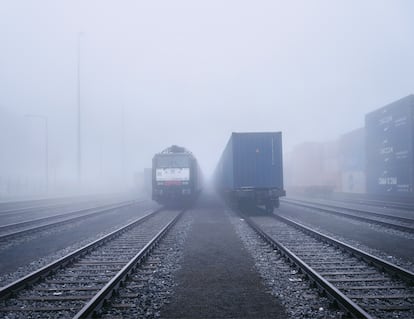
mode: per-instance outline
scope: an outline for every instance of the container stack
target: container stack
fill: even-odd
[[[366,166],[367,192],[373,194],[388,195],[402,197],[413,196],[414,174],[414,158],[413,154],[414,144],[414,95],[410,95],[406,97],[383,107],[366,115],[365,121],[366,133]]]
[[[339,157],[341,180],[341,187],[339,190],[345,193],[366,193],[365,160],[365,152],[366,148],[365,141],[365,128],[359,128],[341,136],[339,140]]]

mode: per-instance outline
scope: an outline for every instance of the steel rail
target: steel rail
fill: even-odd
[[[412,286],[414,283],[414,273],[401,267],[395,265],[387,261],[375,256],[365,252],[361,250],[336,239],[330,236],[324,234],[283,216],[277,215],[273,215],[271,216],[293,226],[300,230],[301,230],[310,235],[333,245],[343,250],[346,250],[352,254],[359,257],[365,261],[375,266],[380,269],[387,271],[392,274],[395,275]]]
[[[0,288],[0,299],[4,299],[14,294],[28,285],[30,285],[51,274],[58,269],[67,265],[74,260],[101,246],[111,240],[121,235],[133,227],[140,224],[161,210],[159,209],[154,211],[150,211],[145,215],[114,231],[90,243],[43,267],[25,276],[10,284]]]
[[[395,229],[407,232],[414,233],[414,227],[392,223],[393,222],[387,222],[379,220],[347,213],[338,211],[338,210],[332,208],[328,209],[323,207],[328,205],[322,205],[310,203],[301,202],[290,200],[283,200],[283,202],[287,204],[294,205],[306,208],[310,208],[327,213],[345,217],[355,219],[357,220],[379,225],[386,227]],[[383,218],[392,218],[397,219],[390,215],[372,213],[372,215],[377,214],[375,215],[380,216]],[[357,211],[361,212],[365,214],[370,214],[370,212],[366,212],[362,210],[354,210],[347,208],[343,208],[335,207],[338,209]],[[407,219],[411,221],[409,222],[414,222],[412,219]]]
[[[397,220],[403,222],[410,223],[414,224],[414,218],[405,217],[397,215],[395,215],[384,213],[379,213],[368,210],[363,209],[344,206],[342,205],[346,205],[345,203],[341,205],[342,204],[324,203],[322,202],[309,200],[292,198],[287,198],[282,200],[285,202],[290,202],[294,203],[299,202],[314,205],[318,205],[331,208],[344,210],[352,212],[361,213],[378,217],[392,219]],[[351,204],[352,206],[352,203],[348,203]]]
[[[258,225],[249,218],[243,215],[243,217],[252,229],[266,242],[274,248],[281,252],[281,254],[294,264],[298,266],[315,285],[329,296],[331,300],[335,301],[339,307],[354,318],[363,319],[375,319],[354,302],[341,292],[334,286],[316,272],[285,246],[262,230]]]
[[[86,213],[89,211],[93,211],[98,209],[102,209],[113,207],[113,206],[129,204],[134,203],[134,202],[135,201],[131,200],[126,202],[106,204],[97,206],[83,208],[74,210],[60,214],[58,214],[42,217],[37,218],[23,221],[4,225],[0,225],[0,232],[8,229],[9,228],[18,228],[23,227],[26,225],[28,225],[45,221],[49,221],[51,220],[58,219],[61,217],[63,217],[75,215],[82,213]]]
[[[65,203],[59,203],[59,199],[61,201],[65,199],[66,198],[52,199],[48,199],[44,198],[46,199],[28,200],[20,201],[0,202],[0,214],[23,210],[32,209],[37,209],[45,207],[52,205],[56,205],[63,204]],[[50,203],[54,201],[56,203]],[[30,205],[36,205],[34,206],[28,206]],[[16,207],[16,206],[20,206],[21,207]]]
[[[0,216],[7,216],[7,214],[24,212],[39,209],[46,209],[73,204],[73,201],[79,200],[78,204],[86,203],[90,201],[97,201],[92,197],[87,197],[86,195],[81,197],[77,196],[66,197],[52,198],[48,198],[32,200],[12,202],[0,202]],[[5,208],[1,206],[15,206],[20,204],[25,205],[20,207],[14,207],[3,209]],[[33,206],[28,206],[29,203]]]
[[[49,217],[53,217],[52,220],[57,218],[56,216],[76,215],[82,212],[89,211],[94,211],[91,213],[82,215],[53,222],[19,230],[1,235],[0,236],[0,241],[2,241],[15,237],[29,234],[29,233],[41,231],[49,228],[54,227],[60,226],[68,223],[73,222],[104,213],[112,210],[126,207],[135,205],[139,203],[135,201],[129,201],[126,203],[114,205],[113,204],[100,207],[85,209],[73,212],[66,214],[50,216]],[[15,227],[18,225],[30,224],[36,221],[43,221],[49,219],[47,217],[38,219],[15,224],[12,224],[4,226]]]
[[[256,232],[262,238],[274,248],[280,251],[282,255],[300,268],[310,281],[327,294],[330,298],[336,302],[338,306],[353,317],[359,318],[369,319],[374,318],[364,310],[327,280],[325,279],[303,261],[294,253],[277,240],[263,230],[252,220],[246,216],[242,216],[246,221]],[[347,244],[312,229],[288,218],[277,215],[272,215],[272,217],[281,221],[321,241],[329,244],[349,253],[374,266],[381,271],[385,271],[401,279],[409,285],[414,285],[414,273],[390,263],[384,260],[362,251]]]
[[[79,196],[65,197],[46,199],[38,199],[33,201],[29,200],[29,201],[14,202],[9,204],[6,202],[0,202],[0,217],[12,215],[17,214],[21,214],[29,212],[35,210],[47,210],[55,208],[65,208],[70,205],[76,204],[81,205],[85,205],[102,201],[102,198],[96,195],[92,196]],[[25,202],[29,203],[33,202],[34,203],[39,202],[38,205],[27,206],[8,208],[5,209],[1,207],[4,206],[16,205],[20,203],[25,203]],[[112,199],[112,203],[120,202],[122,200],[117,200],[116,197]]]
[[[334,199],[334,200],[343,202],[348,203],[355,203],[363,205],[372,206],[391,208],[393,208],[403,210],[414,210],[414,203],[408,203],[389,201],[384,201],[372,199],[339,199]]]
[[[112,295],[128,277],[132,273],[145,261],[147,257],[159,242],[176,223],[183,214],[183,210],[178,215],[159,231],[123,268],[88,302],[73,318],[74,319],[92,318],[97,316],[100,309],[105,305],[106,301],[110,299]]]
[[[43,206],[35,206],[6,210],[0,211],[0,217],[4,217],[12,215],[26,214],[25,213],[37,210],[47,210],[57,208],[64,208],[65,204],[49,204],[51,205]],[[71,203],[66,203],[67,206]]]

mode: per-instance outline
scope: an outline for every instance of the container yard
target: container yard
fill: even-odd
[[[366,181],[365,168],[366,164],[365,151],[366,147],[365,128],[360,128],[343,135],[339,139],[339,159],[341,175],[341,186],[340,190],[345,193],[356,193],[361,194],[366,193]]]
[[[286,175],[287,189],[300,194],[312,193],[314,195],[325,195],[330,192],[334,197],[340,193],[365,195],[366,197],[377,198],[384,196],[389,200],[393,198],[408,201],[413,200],[414,162],[413,156],[414,134],[414,96],[410,95],[406,97],[366,114],[365,121],[365,126],[342,135],[336,140],[329,142],[309,142],[298,145],[287,155]]]
[[[414,184],[414,95],[411,95],[383,107],[366,115],[366,154],[367,164],[366,168],[367,182],[367,192],[371,194],[380,194],[384,195],[412,197]]]
[[[0,100],[0,319],[414,319],[414,299],[414,1],[401,0],[329,1],[322,0],[270,1],[130,1],[88,1],[74,0],[18,1],[1,1]]]

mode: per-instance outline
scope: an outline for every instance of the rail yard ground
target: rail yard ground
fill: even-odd
[[[356,279],[369,282],[379,290],[366,291],[363,286],[346,293],[354,297],[355,302],[370,313],[369,305],[359,301],[360,296],[366,293],[365,299],[379,297],[379,308],[391,307],[388,301],[380,301],[386,297],[403,297],[396,308],[382,313],[374,312],[372,318],[392,318],[395,314],[402,318],[411,318],[412,313],[413,289],[402,279],[394,281],[382,269],[378,273],[368,264],[359,264],[356,259],[325,244],[319,250],[317,240],[301,237],[296,230],[286,230],[270,215],[259,209],[241,215],[227,206],[213,194],[203,194],[195,206],[187,210],[149,255],[138,262],[135,270],[125,281],[115,298],[108,297],[105,307],[95,312],[105,318],[322,318],[342,318],[347,311],[342,307],[333,307],[333,301],[294,263],[286,258],[278,248],[264,241],[247,223],[250,218],[271,236],[292,246],[291,238],[303,251],[296,251],[297,256],[303,253],[302,259],[316,265],[316,259],[324,260],[324,266],[318,261],[316,268],[333,283],[348,288]],[[128,223],[131,219],[140,217],[159,207],[149,200],[115,210],[37,232],[33,231],[21,238],[5,239],[0,243],[0,278],[4,286]],[[315,208],[296,207],[283,202],[275,213],[292,219],[412,272],[414,258],[412,249],[414,242],[413,234],[378,225],[316,211]],[[77,311],[61,309],[57,312],[57,304],[65,298],[73,300],[73,304],[87,304],[83,286],[78,288],[74,277],[74,283],[67,283],[75,276],[72,270],[68,276],[62,268],[59,280],[67,282],[64,290],[58,287],[44,288],[51,282],[56,282],[56,274],[49,275],[30,291],[25,288],[10,300],[6,293],[0,301],[0,316],[41,318],[45,311],[49,318],[56,318],[63,312],[73,317]],[[77,261],[76,268],[84,273],[83,285],[96,287],[98,282],[102,285],[102,277],[85,273],[91,265],[102,261],[98,250],[84,262]],[[118,253],[131,243],[130,239],[124,244],[117,244]],[[101,269],[116,269],[112,261]],[[47,289],[53,289],[53,297],[45,298]],[[15,309],[16,305],[26,307],[26,311]],[[359,269],[358,273],[350,273],[352,269]],[[337,268],[337,260],[341,260],[341,265]],[[349,284],[337,283],[342,280]],[[72,292],[67,286],[74,287]]]
[[[162,313],[162,318],[284,318],[286,314],[280,301],[270,295],[255,268],[253,259],[243,245],[225,213],[225,207],[215,200],[203,198],[195,210],[190,213],[194,216],[194,223],[186,241],[184,255],[181,269],[177,274],[177,287],[170,303]]]
[[[298,209],[287,204],[283,203],[279,213],[284,216],[287,216],[318,230],[328,234],[348,241],[353,244],[357,243],[362,246],[365,246],[365,250],[370,249],[380,254],[382,258],[393,259],[399,258],[406,260],[405,267],[410,267],[414,272],[414,235],[411,233],[405,233],[397,230],[387,229],[385,227],[358,221],[339,216],[331,216],[323,212],[319,212],[308,208]],[[414,212],[411,216],[414,217]]]

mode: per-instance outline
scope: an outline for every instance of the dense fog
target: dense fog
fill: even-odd
[[[414,26],[412,1],[203,1],[14,1],[2,0],[0,14],[0,130],[0,196],[40,193],[44,192],[46,166],[47,162],[50,194],[77,189],[93,191],[109,188],[120,189],[133,185],[133,175],[150,166],[153,155],[172,144],[184,146],[195,153],[207,178],[212,173],[231,132],[282,131],[286,155],[302,142],[322,142],[334,140],[340,136],[363,126],[365,114],[414,92]],[[78,182],[78,95],[80,99],[81,137],[81,187]]]

